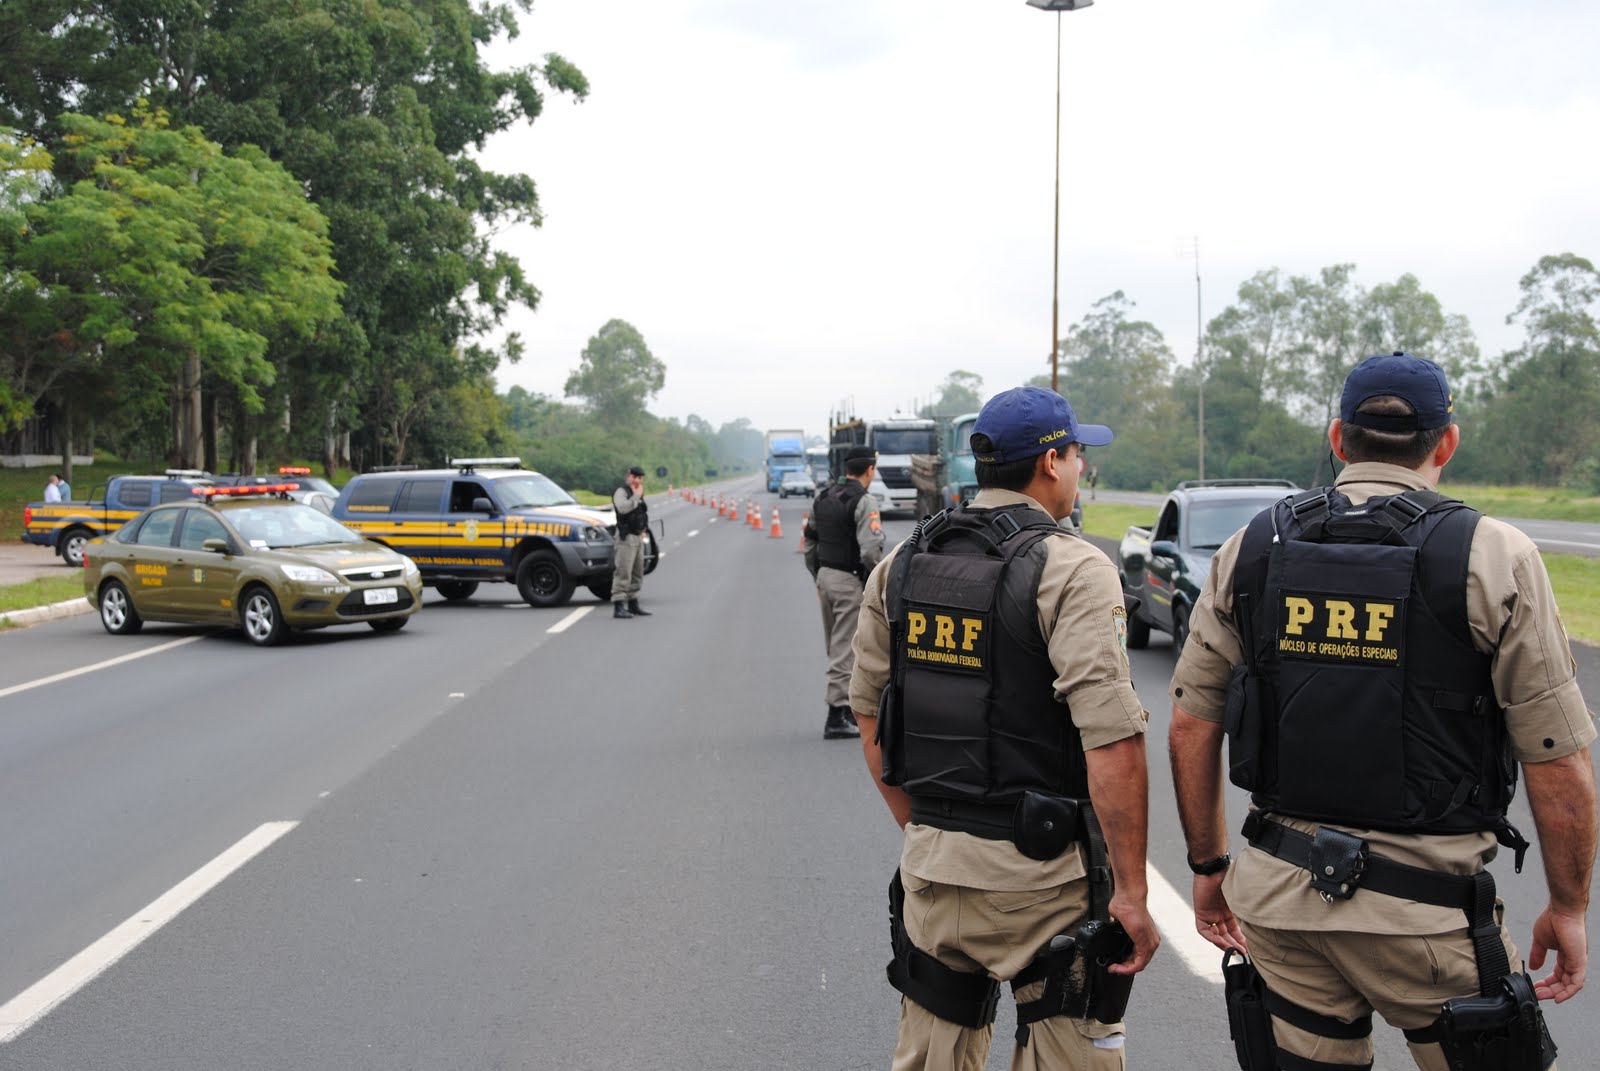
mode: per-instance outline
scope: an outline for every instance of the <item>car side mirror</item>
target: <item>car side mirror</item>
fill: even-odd
[[[207,552],[225,554],[230,553],[231,548],[228,540],[220,538],[206,538],[202,544],[202,549]]]
[[[473,499],[471,509],[474,512],[479,512],[488,514],[492,516],[497,512],[492,501],[486,497],[478,497]]]
[[[1146,558],[1143,554],[1133,553],[1126,556],[1124,560],[1125,567],[1129,570],[1134,571],[1143,570],[1146,566]]]
[[[1151,544],[1150,552],[1153,557],[1159,557],[1173,560],[1181,565],[1182,559],[1177,544],[1169,540],[1158,540]]]

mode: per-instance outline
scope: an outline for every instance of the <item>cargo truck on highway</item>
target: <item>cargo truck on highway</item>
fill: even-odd
[[[792,471],[807,471],[803,431],[799,429],[773,429],[766,432],[766,487],[769,492],[778,492],[785,473]]]
[[[932,418],[900,417],[885,419],[859,419],[836,414],[830,422],[830,470],[835,481],[844,475],[843,460],[851,446],[867,445],[877,452],[877,473],[887,491],[887,499],[881,504],[884,510],[915,512],[918,506],[918,492],[912,477],[912,455],[938,453],[938,424]]]

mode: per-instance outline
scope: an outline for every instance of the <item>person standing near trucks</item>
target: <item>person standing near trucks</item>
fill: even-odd
[[[821,606],[827,650],[825,739],[853,738],[859,734],[849,703],[849,684],[854,662],[852,646],[862,600],[864,579],[883,556],[884,539],[878,501],[867,489],[876,471],[876,452],[868,446],[852,447],[845,456],[845,478],[838,484],[818,494],[813,512],[802,533],[805,561],[814,578]]]
[[[649,525],[647,504],[644,493],[644,470],[638,465],[629,468],[623,484],[614,491],[613,502],[617,518],[617,532],[611,597],[615,619],[627,619],[653,615],[641,607],[638,597],[642,584],[644,565],[644,534]]]
[[[44,489],[43,498],[44,503],[58,503],[62,501],[61,487],[59,476],[55,474],[51,474]]]
[[[1596,797],[1589,745],[1596,737],[1541,556],[1529,537],[1434,490],[1461,437],[1446,376],[1432,361],[1398,353],[1367,358],[1348,375],[1328,436],[1333,453],[1348,463],[1333,486],[1295,494],[1264,510],[1217,551],[1172,681],[1171,759],[1193,886],[1196,929],[1214,945],[1250,955],[1226,966],[1231,1031],[1242,1068],[1370,1068],[1372,1013],[1404,1032],[1416,1065],[1426,1071],[1550,1068],[1555,1054],[1538,1002],[1569,1000],[1584,987],[1587,956],[1586,913],[1596,845]],[[1529,967],[1538,970],[1553,951],[1552,972],[1536,980],[1521,965],[1487,866],[1501,845],[1513,850],[1518,871],[1528,844],[1507,818],[1520,764],[1540,844],[1549,898],[1533,925]],[[1253,793],[1243,851],[1228,852],[1220,750],[1226,734],[1230,780]]]

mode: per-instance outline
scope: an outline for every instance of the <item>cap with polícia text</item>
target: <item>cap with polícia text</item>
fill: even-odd
[[[1345,423],[1378,431],[1403,432],[1440,428],[1452,424],[1453,396],[1442,368],[1432,361],[1400,352],[1367,357],[1351,371],[1345,382],[1341,398],[1341,420]],[[1399,398],[1411,406],[1413,413],[1400,415],[1359,412],[1360,407],[1371,399],[1385,396]]]
[[[1114,440],[1112,430],[1104,425],[1079,423],[1067,399],[1054,391],[1037,387],[1020,387],[1005,391],[990,399],[980,411],[969,440],[975,459],[987,464],[1003,464],[1035,457],[1051,449],[1062,450],[1068,443],[1077,442],[1087,446],[1106,446]]]

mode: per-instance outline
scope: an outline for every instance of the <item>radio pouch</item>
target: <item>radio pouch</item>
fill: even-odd
[[[1046,861],[1057,858],[1078,838],[1080,825],[1078,800],[1027,790],[1016,806],[1013,817],[1013,841],[1020,852],[1031,859]]]

